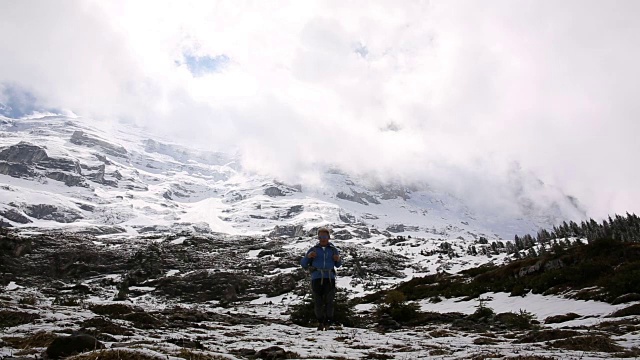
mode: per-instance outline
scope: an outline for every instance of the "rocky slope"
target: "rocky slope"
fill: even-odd
[[[492,259],[485,256],[448,256],[451,252],[436,246],[421,248],[409,240],[375,249],[357,241],[337,241],[345,256],[345,265],[339,272],[340,293],[359,300],[354,316],[357,323],[323,332],[291,323],[291,314],[308,296],[307,276],[298,266],[300,254],[310,244],[311,238],[291,241],[243,236],[207,235],[186,232],[169,236],[157,232],[141,237],[99,236],[51,231],[3,231],[0,237],[0,356],[5,359],[46,357],[58,358],[80,353],[77,359],[119,358],[226,359],[401,359],[436,357],[446,359],[545,359],[568,358],[595,359],[638,356],[640,326],[636,300],[630,299],[617,305],[547,296],[510,297],[506,294],[484,294],[474,299],[452,298],[413,303],[423,311],[403,325],[377,311],[386,303],[368,304],[362,296],[393,285],[436,263],[450,270],[467,269]],[[410,249],[418,249],[422,255],[408,256]]]

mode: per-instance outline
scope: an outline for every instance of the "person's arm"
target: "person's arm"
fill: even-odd
[[[315,258],[316,254],[313,248],[309,250],[308,250],[305,255],[301,260],[301,266],[305,269],[307,269],[310,264],[312,263],[314,258]]]
[[[339,250],[335,247],[331,248],[333,249],[334,255],[333,254],[334,266],[336,267],[340,267],[342,264],[342,259]]]
[[[305,269],[309,266],[309,262],[312,260],[308,258],[308,251],[303,257],[300,262],[301,263],[301,267]]]

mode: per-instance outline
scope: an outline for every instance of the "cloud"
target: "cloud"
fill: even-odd
[[[8,56],[0,56],[0,83],[20,87],[35,97],[43,108],[64,108],[93,119],[134,121],[158,131],[208,146],[238,149],[244,156],[246,168],[284,178],[303,178],[324,166],[337,166],[359,174],[374,174],[381,179],[436,184],[480,203],[508,196],[488,189],[512,189],[509,178],[513,162],[581,200],[592,216],[640,210],[640,187],[635,184],[640,172],[630,164],[639,151],[640,106],[636,99],[640,77],[639,23],[635,20],[640,4],[633,1],[610,2],[576,1],[408,2],[392,6],[385,2],[260,2],[256,3],[180,1],[129,2],[67,1],[56,3],[29,0],[0,3],[0,46]]]

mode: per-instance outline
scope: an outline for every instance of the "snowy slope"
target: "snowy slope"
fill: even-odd
[[[343,238],[356,237],[409,235],[430,239],[477,239],[482,236],[489,239],[512,238],[514,234],[534,232],[569,218],[575,218],[579,211],[569,201],[546,208],[537,208],[525,200],[523,215],[515,218],[474,212],[460,199],[446,192],[424,186],[405,187],[391,184],[380,184],[330,169],[323,173],[320,184],[286,184],[272,178],[249,173],[241,168],[242,159],[238,155],[199,150],[165,140],[153,139],[143,130],[130,126],[116,128],[99,122],[57,116],[25,119],[0,118],[0,215],[5,223],[25,227],[61,227],[72,228],[108,226],[114,231],[136,234],[152,230],[174,230],[195,225],[200,231],[292,237],[323,224],[344,229]],[[41,150],[46,153],[46,160],[33,159]],[[26,158],[10,156],[30,152]]]

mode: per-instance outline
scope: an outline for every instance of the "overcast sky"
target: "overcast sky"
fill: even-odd
[[[217,2],[211,1],[0,1],[0,103],[9,104],[23,90],[43,108],[63,109],[96,120],[136,123],[212,149],[239,148],[248,168],[284,178],[301,177],[322,165],[333,164],[349,170],[410,181],[424,181],[458,189],[459,194],[481,192],[495,184],[508,183],[508,175],[518,161],[524,173],[533,172],[545,182],[577,197],[591,216],[640,211],[639,161],[640,145],[640,1],[399,1],[290,1]]]

